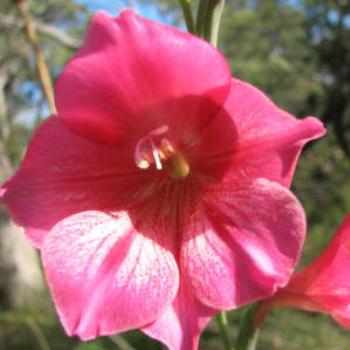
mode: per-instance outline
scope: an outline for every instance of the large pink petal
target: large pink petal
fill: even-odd
[[[18,225],[25,227],[28,237],[39,248],[48,230],[55,224],[66,216],[85,210],[110,209],[126,206],[133,198],[138,189],[147,188],[148,180],[153,179],[152,172],[145,172],[137,168],[133,161],[133,149],[112,147],[94,143],[83,138],[73,132],[56,117],[50,117],[38,130],[30,144],[22,165],[13,178],[2,187],[3,194],[2,199],[8,207],[14,219]]]
[[[86,39],[82,48],[66,67],[56,86],[56,99],[59,115],[67,124],[81,134],[94,140],[115,144],[138,133],[142,136],[153,129],[180,119],[187,123],[194,116],[204,120],[214,114],[222,105],[225,100],[231,86],[230,70],[223,56],[209,44],[195,36],[162,24],[139,17],[131,10],[125,10],[116,19],[103,12],[97,13],[92,19]]]
[[[58,313],[68,334],[76,335],[85,340],[94,338],[101,335],[108,335],[142,326],[153,321],[161,315],[174,299],[179,285],[178,269],[171,248],[153,231],[148,236],[142,235],[136,230],[126,213],[107,214],[100,212],[90,211],[71,216],[54,227],[45,240],[42,250],[43,261],[46,275]]]
[[[202,207],[187,217],[182,248],[182,266],[189,277],[188,279],[194,290],[195,295],[205,304],[218,309],[231,309],[272,295],[278,287],[283,286],[287,283],[299,257],[305,234],[305,217],[302,207],[293,195],[285,187],[265,179],[258,179],[250,183],[228,183],[217,186],[204,197]]]
[[[290,185],[298,158],[305,143],[313,139],[318,138],[325,134],[325,130],[322,124],[318,119],[311,117],[302,120],[298,120],[278,107],[266,96],[259,90],[253,86],[237,79],[233,79],[230,95],[226,101],[223,110],[215,117],[216,121],[209,126],[216,128],[221,124],[228,125],[228,131],[220,133],[225,141],[220,148],[210,147],[212,136],[212,131],[208,130],[202,143],[201,158],[198,163],[202,167],[210,167],[210,163],[217,164],[226,160],[231,163],[228,176],[234,178],[252,178],[263,177],[280,183],[286,186]],[[227,120],[228,114],[235,126],[236,131],[232,132],[233,126],[229,126]],[[231,143],[229,137],[228,132],[231,132]],[[216,155],[212,150],[217,150]]]
[[[156,321],[142,328],[145,333],[167,345],[170,350],[197,350],[201,332],[210,320],[218,311],[210,308],[204,305],[197,300],[188,286],[185,278],[182,278],[180,284],[180,288],[176,297],[171,305]]]

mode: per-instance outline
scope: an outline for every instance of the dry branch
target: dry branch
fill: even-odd
[[[33,25],[39,33],[46,35],[56,40],[61,44],[71,49],[75,49],[79,48],[80,44],[79,40],[73,37],[63,30],[59,28],[52,25],[41,22],[37,20],[32,20]],[[19,29],[23,28],[25,24],[23,20],[19,20],[13,16],[9,15],[0,14],[0,25],[8,27],[14,27]]]

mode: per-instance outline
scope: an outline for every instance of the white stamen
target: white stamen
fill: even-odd
[[[160,159],[159,152],[157,149],[154,149],[153,152],[153,156],[155,161],[156,167],[159,170],[163,169],[162,168],[162,164]]]
[[[134,156],[135,162],[138,167],[142,169],[148,169],[152,163],[155,163],[156,169],[160,170],[163,168],[161,160],[162,156],[161,150],[157,146],[154,140],[154,138],[168,132],[169,128],[167,125],[163,125],[148,133],[145,137],[139,140],[137,144],[135,149]]]

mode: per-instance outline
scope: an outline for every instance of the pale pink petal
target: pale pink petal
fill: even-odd
[[[272,295],[278,287],[284,286],[288,281],[298,259],[304,241],[305,231],[305,217],[302,207],[290,191],[278,184],[265,179],[258,179],[252,182],[228,183],[219,185],[205,195],[201,206],[196,211],[189,213],[186,222],[182,247],[181,264],[196,295],[203,303],[217,309],[229,309],[238,307]]]
[[[93,211],[72,215],[55,226],[44,241],[42,255],[46,276],[55,304],[65,329],[69,335],[77,335],[84,341],[102,335],[108,335],[123,331],[140,327],[157,319],[172,302],[177,292],[179,283],[178,268],[169,246],[154,231],[147,236],[143,235],[135,229],[128,215],[122,212],[111,214]]]
[[[221,107],[227,96],[231,83],[230,70],[223,56],[209,44],[197,37],[162,24],[139,17],[131,9],[121,12],[120,17],[114,18],[104,12],[97,13],[92,19],[86,39],[82,48],[66,67],[56,86],[56,99],[59,115],[68,125],[81,134],[94,140],[116,144],[137,133],[143,136],[152,129],[181,120],[189,125],[191,119],[197,117],[203,121],[210,117]]]
[[[143,332],[165,344],[171,350],[197,350],[201,332],[210,320],[218,311],[210,308],[204,305],[197,300],[188,286],[184,278],[182,278],[180,284],[180,288],[176,297],[171,305],[156,321],[142,328]]]
[[[252,178],[263,177],[280,183],[286,186],[290,185],[298,158],[302,148],[306,142],[324,135],[326,130],[318,119],[311,117],[302,120],[298,120],[272,103],[272,101],[259,90],[253,86],[237,79],[233,79],[231,91],[222,111],[215,117],[216,121],[209,125],[207,132],[203,134],[203,139],[198,165],[203,168],[211,167],[211,164],[221,164],[226,161],[225,167],[228,167],[228,176],[232,178]],[[214,143],[211,127],[218,129],[222,124],[221,129],[228,128],[220,133],[221,147],[209,146]],[[229,115],[234,126],[227,121]]]
[[[2,186],[4,192],[2,199],[8,207],[16,223],[26,229],[27,236],[33,244],[39,248],[48,230],[55,224],[66,216],[86,210],[113,209],[124,206],[130,202],[137,191],[146,188],[149,181],[154,181],[153,171],[145,172],[137,168],[133,161],[133,149],[107,146],[95,143],[81,137],[73,132],[56,117],[50,117],[39,129],[34,136],[21,166],[12,179]]]

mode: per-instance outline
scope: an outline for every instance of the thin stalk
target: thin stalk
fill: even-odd
[[[14,0],[24,24],[25,29],[28,40],[31,46],[36,63],[40,81],[44,95],[48,103],[51,113],[56,113],[56,109],[54,100],[54,96],[51,78],[44,56],[38,44],[37,33],[30,14],[26,0]]]
[[[221,311],[217,317],[216,319],[217,321],[218,327],[219,325],[220,335],[221,335],[225,350],[234,350],[232,345],[231,344],[229,336],[228,325],[227,317],[225,312],[223,311]]]
[[[117,344],[118,349],[123,350],[137,350],[129,344],[121,335],[115,335],[108,338],[112,341],[116,346]]]
[[[7,142],[10,136],[11,131],[10,122],[8,116],[5,94],[5,86],[8,78],[7,74],[1,74],[0,72],[0,138],[4,141],[2,142]]]
[[[26,323],[29,328],[30,328],[36,339],[40,348],[40,350],[50,350],[50,347],[47,341],[43,332],[40,327],[35,321],[33,318],[29,317],[26,318]]]
[[[4,90],[5,86],[6,78],[0,76],[0,167],[2,170],[2,174],[4,178],[8,178],[13,172],[13,168],[10,159],[8,155],[6,146],[10,136],[11,130],[7,112],[6,102]],[[0,177],[0,183],[4,180]]]
[[[3,174],[5,180],[5,178],[9,178],[13,172],[13,168],[9,158],[7,154],[6,149],[4,143],[2,139],[0,139],[0,167],[2,170],[2,176]],[[3,180],[1,177],[0,179],[1,183]]]
[[[29,316],[13,314],[9,312],[2,312],[0,315],[0,319],[6,322],[11,323],[17,324],[19,323],[24,324],[29,328],[36,340],[38,344],[38,349],[43,350],[50,350],[50,347],[48,341],[47,341],[43,332],[39,325],[34,319],[33,317]]]
[[[195,26],[193,17],[192,12],[191,4],[191,0],[179,0],[184,16],[185,21],[187,28],[190,33],[195,33]]]

